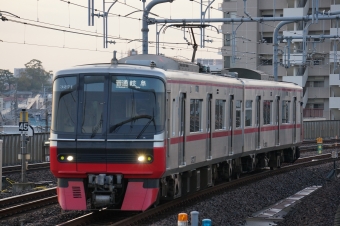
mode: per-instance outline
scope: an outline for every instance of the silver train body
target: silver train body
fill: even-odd
[[[122,162],[116,163],[108,157],[106,168],[95,169],[103,164],[96,162],[91,167],[91,162],[82,163],[76,162],[86,158],[85,153],[80,159],[81,149],[77,149],[73,162],[76,166],[72,172],[59,160],[51,165],[51,169],[58,178],[76,178],[97,177],[101,175],[113,177],[110,181],[119,181],[120,186],[110,185],[111,190],[107,192],[108,198],[100,196],[90,187],[98,186],[89,181],[79,182],[86,193],[92,192],[94,198],[93,203],[99,203],[119,205],[119,203],[111,203],[114,198],[113,188],[126,189],[120,192],[126,196],[118,208],[125,210],[144,210],[164,199],[172,199],[213,185],[218,180],[231,180],[239,177],[242,173],[265,167],[278,168],[284,162],[294,162],[299,156],[299,146],[302,141],[302,88],[296,84],[290,83],[230,77],[231,76],[200,73],[197,65],[175,61],[164,56],[148,55],[137,55],[122,59],[111,65],[92,65],[82,66],[58,72],[56,79],[72,75],[81,74],[118,74],[127,77],[140,75],[161,80],[164,84],[164,92],[157,101],[150,102],[154,110],[143,129],[133,137],[113,135],[108,132],[114,133],[135,122],[136,118],[106,128],[105,117],[101,138],[98,134],[80,137],[76,134],[56,132],[57,122],[52,126],[51,139],[51,158],[61,156],[58,147],[64,139],[84,143],[92,140],[107,142],[105,153],[108,156],[115,151],[115,144],[126,145],[126,150],[134,145],[147,143],[153,148],[148,153],[149,162],[143,163],[144,159],[137,159],[142,163]],[[140,199],[129,195],[138,193],[139,186],[133,187],[142,180],[144,189],[153,189],[147,204],[136,205],[137,200],[145,200],[146,195]],[[161,130],[148,137],[148,129],[156,129],[155,120],[157,116]],[[122,80],[115,80],[115,85],[124,88]],[[106,116],[109,120],[112,108],[108,107]],[[149,89],[142,94],[157,95]],[[128,108],[124,104],[119,104],[122,112]],[[148,188],[143,179],[152,180]],[[67,185],[59,188],[62,197],[62,189],[68,189]],[[92,141],[93,152],[98,153]],[[128,111],[132,112],[134,107],[130,106]],[[112,98],[108,102],[118,102]],[[77,112],[77,118],[83,117]],[[132,105],[137,101],[133,98]],[[154,116],[155,112],[162,115]],[[63,153],[68,153],[66,147]],[[67,179],[69,184],[72,179]],[[78,133],[84,130],[78,129]],[[77,138],[87,138],[82,140]]]

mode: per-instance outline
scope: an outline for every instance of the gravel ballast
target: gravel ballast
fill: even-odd
[[[281,222],[275,222],[279,225],[333,225],[334,217],[340,203],[340,198],[339,194],[340,186],[340,178],[333,180],[327,180],[326,177],[333,168],[333,163],[323,164],[324,165],[310,167],[292,171],[288,173],[282,174],[253,183],[234,190],[227,191],[222,194],[173,211],[143,224],[155,226],[162,225],[177,225],[177,214],[181,212],[187,213],[190,217],[190,211],[199,211],[199,222],[203,219],[212,219],[213,225],[246,225],[246,219],[254,213],[272,205],[279,201],[288,197],[298,192],[307,187],[317,185],[322,187],[293,206],[290,211]],[[38,226],[55,225],[80,216],[88,212],[85,211],[62,211],[58,204],[27,212],[19,216],[0,219],[0,225],[23,225],[30,225]],[[56,180],[48,170],[41,170],[26,174],[29,181],[33,182],[44,181],[53,181],[51,186],[56,186]],[[11,180],[20,181],[20,173],[8,176]],[[1,193],[0,198],[3,198],[18,194],[5,193]]]

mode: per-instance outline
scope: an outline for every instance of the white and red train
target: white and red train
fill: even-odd
[[[161,200],[178,198],[187,194],[213,185],[217,179],[230,180],[238,177],[241,173],[264,167],[277,168],[284,162],[293,162],[300,156],[298,147],[302,140],[301,87],[292,83],[237,78],[229,76],[200,73],[198,65],[177,61],[160,55],[134,55],[109,64],[86,65],[58,71],[53,79],[53,107],[50,140],[50,165],[52,173],[59,179],[57,189],[59,203],[64,210],[100,209],[106,207],[124,210],[143,211],[156,204]]]

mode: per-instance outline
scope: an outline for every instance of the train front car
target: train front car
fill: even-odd
[[[57,194],[59,202],[63,210],[72,210],[99,209],[105,207],[136,211],[145,210],[157,201],[159,189],[159,179],[165,170],[164,130],[165,124],[165,76],[159,69],[136,66],[122,65],[99,65],[95,66],[82,66],[67,70],[60,71],[55,75],[53,85],[53,105],[50,145],[51,172],[58,178]]]

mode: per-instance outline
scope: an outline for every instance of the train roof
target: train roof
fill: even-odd
[[[54,77],[56,77],[60,75],[70,74],[85,73],[123,73],[138,74],[145,73],[151,75],[160,76],[164,78],[165,78],[164,74],[164,70],[157,68],[152,68],[141,65],[133,65],[121,64],[113,65],[109,63],[103,63],[99,64],[94,64],[80,65],[60,70],[55,73]]]
[[[242,76],[242,78],[233,77],[227,74],[223,75],[204,73],[199,73],[199,66],[193,63],[180,60],[159,55],[148,54],[146,55],[134,55],[120,59],[117,64],[103,63],[105,64],[90,64],[77,66],[57,71],[54,77],[63,74],[92,73],[116,73],[145,74],[157,76],[167,80],[177,80],[198,82],[201,84],[220,84],[238,85],[243,86],[243,82],[246,86],[259,87],[277,87],[293,89],[303,89],[296,84],[287,82],[282,82],[254,79],[253,77],[249,78]]]

